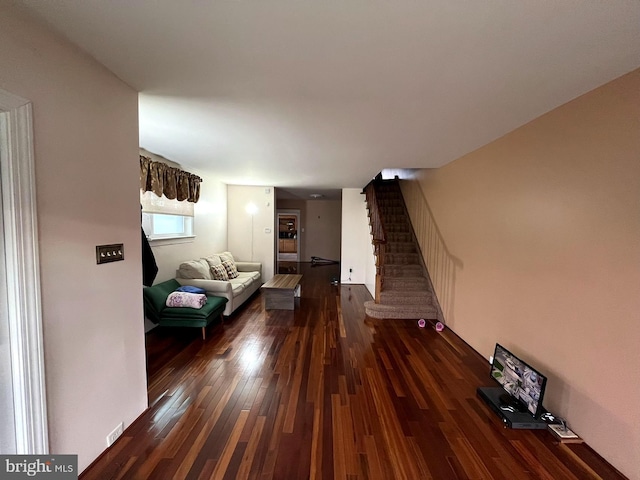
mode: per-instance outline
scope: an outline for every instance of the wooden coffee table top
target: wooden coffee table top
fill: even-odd
[[[272,289],[293,290],[297,287],[303,275],[287,274],[275,274],[274,277],[261,286],[262,289]]]

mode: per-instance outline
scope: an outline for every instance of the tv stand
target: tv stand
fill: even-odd
[[[500,406],[502,407],[504,406],[511,407],[518,412],[525,413],[529,413],[524,403],[517,399],[507,393],[502,393],[499,397]]]
[[[517,410],[513,412],[501,409],[506,405],[501,398],[504,394],[509,397],[510,401],[518,401],[509,395],[500,387],[479,387],[477,390],[477,395],[486,402],[489,407],[501,418],[506,427],[514,429],[547,429],[547,423],[539,418],[536,418],[527,411],[518,411],[518,406],[513,408]],[[508,405],[514,406],[508,403]]]

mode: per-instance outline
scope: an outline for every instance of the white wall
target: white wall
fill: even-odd
[[[227,185],[227,207],[228,217],[227,221],[228,243],[228,248],[236,260],[243,261],[254,261],[262,263],[263,282],[273,278],[275,265],[275,244],[277,230],[275,224],[275,196],[273,187]],[[253,217],[247,212],[246,208],[249,203],[254,204],[257,210]]]
[[[147,408],[145,354],[141,289],[142,285],[140,231],[137,93],[93,60],[3,2],[0,6],[0,88],[33,101],[35,164],[47,400],[51,453],[79,454],[79,470],[83,469],[106,448],[106,437],[121,421],[127,427]],[[124,242],[125,261],[96,266],[95,245]]]
[[[341,259],[341,284],[365,284],[373,297],[375,290],[375,258],[374,258],[365,199],[361,189],[353,188],[342,189],[342,230]],[[351,267],[352,273],[348,272]]]
[[[215,175],[200,172],[183,166],[188,171],[202,178],[200,198],[194,207],[194,229],[195,239],[186,241],[182,240],[169,240],[152,242],[152,248],[159,270],[154,283],[158,283],[175,277],[176,270],[182,262],[207,256],[213,253],[220,252],[227,250],[227,185],[215,179]]]

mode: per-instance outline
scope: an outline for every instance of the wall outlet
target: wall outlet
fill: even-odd
[[[107,447],[109,447],[122,435],[124,428],[122,421],[110,434],[106,437]]]

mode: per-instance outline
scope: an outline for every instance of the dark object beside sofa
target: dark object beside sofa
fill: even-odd
[[[144,310],[145,314],[149,320],[161,326],[197,327],[201,327],[203,339],[205,339],[205,328],[211,323],[217,319],[223,320],[223,313],[227,302],[227,298],[207,295],[207,302],[202,308],[198,309],[184,307],[166,307],[166,301],[168,296],[181,286],[175,279],[171,279],[143,289]]]

